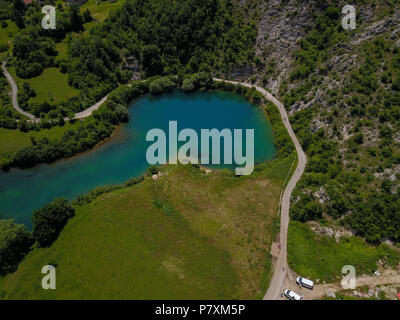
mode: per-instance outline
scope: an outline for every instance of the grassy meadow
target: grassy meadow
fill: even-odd
[[[29,102],[42,102],[47,101],[51,104],[56,104],[64,101],[71,97],[76,96],[80,91],[68,85],[68,78],[67,74],[62,74],[58,68],[48,68],[43,71],[43,73],[37,77],[29,79],[27,80],[36,93],[36,97],[30,98]]]
[[[36,77],[28,79],[22,79],[17,76],[13,67],[7,67],[8,70],[17,84],[20,89],[22,86],[23,82],[28,82],[35,92],[37,96],[29,98],[29,103],[35,102],[39,103],[47,101],[51,104],[57,104],[79,94],[79,90],[78,90],[68,85],[68,78],[67,74],[61,73],[59,69],[54,67],[48,68],[44,70],[42,74]]]
[[[55,44],[55,48],[58,54],[57,53],[56,61],[60,60],[65,59],[67,58],[67,54],[68,44],[65,39],[62,41]]]
[[[0,144],[0,159],[11,157],[15,153],[23,147],[31,145],[31,137],[33,137],[37,140],[46,137],[50,139],[60,138],[66,131],[70,129],[75,128],[79,125],[79,121],[73,123],[67,122],[62,127],[58,126],[53,127],[49,129],[42,129],[39,131],[35,131],[23,132],[19,130],[0,128],[0,141],[3,141]]]
[[[400,260],[400,251],[389,248],[387,245],[374,246],[368,245],[365,240],[359,237],[343,237],[337,242],[332,238],[318,235],[311,230],[308,224],[304,224],[296,221],[291,221],[289,226],[288,239],[288,262],[290,266],[296,273],[314,280],[318,279],[329,282],[336,281],[342,276],[341,270],[344,265],[351,265],[355,267],[357,274],[370,274],[377,269],[377,261],[380,259],[387,262],[392,267],[397,266]]]
[[[125,0],[119,0],[113,1],[105,0],[107,1],[95,0],[88,0],[86,3],[81,6],[81,13],[83,13],[88,8],[94,20],[101,22],[105,20],[109,14],[111,10],[115,10],[120,8],[124,4]],[[86,26],[85,27],[85,29],[89,29]]]
[[[17,26],[16,26],[14,22],[8,19],[9,20],[5,20],[7,27],[3,28],[4,27],[0,26],[0,44],[7,44],[11,45],[11,43],[9,43],[13,38],[15,34],[19,31]]]
[[[267,288],[271,271],[269,249],[278,228],[277,217],[279,197],[284,177],[277,177],[271,173],[277,169],[287,172],[293,160],[293,156],[282,160],[275,160],[262,165],[252,176],[237,178],[230,171],[222,170],[206,174],[201,170],[192,166],[168,166],[163,168],[163,175],[155,181],[148,177],[140,184],[115,190],[101,195],[90,203],[77,207],[76,216],[70,220],[55,243],[49,248],[33,249],[19,266],[16,272],[0,279],[0,297],[7,299],[206,299],[247,299],[260,298]],[[41,288],[41,268],[47,264],[57,265],[57,289],[46,291]]]

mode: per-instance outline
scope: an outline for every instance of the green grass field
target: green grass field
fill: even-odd
[[[0,27],[0,45],[8,45],[8,50],[4,51],[5,52],[0,52],[0,61],[3,61],[12,49],[12,41],[11,41],[15,35],[19,31],[18,28],[13,21],[9,20],[5,20],[6,24],[7,22],[7,27],[5,28]]]
[[[57,126],[53,127],[49,129],[44,129],[37,131],[22,132],[19,130],[14,130],[10,129],[0,128],[0,141],[3,143],[0,143],[0,159],[11,157],[16,152],[22,148],[31,144],[30,136],[34,137],[38,140],[44,137],[51,139],[60,138],[64,133],[67,130],[78,126],[79,122],[71,123],[67,122],[63,127]]]
[[[36,93],[36,97],[29,98],[29,102],[42,102],[47,101],[52,104],[56,104],[65,101],[65,100],[78,94],[79,90],[69,86],[68,83],[68,78],[67,74],[62,74],[58,68],[49,68],[45,69],[41,75],[37,77],[29,79],[18,79],[18,83],[19,87],[25,81],[29,83]]]
[[[14,35],[19,31],[18,28],[13,21],[9,20],[5,20],[6,24],[7,22],[7,26],[6,28],[2,28],[0,25],[0,44],[4,44],[13,39]],[[11,45],[11,43],[8,44]]]
[[[288,241],[288,262],[291,268],[297,273],[307,278],[324,280],[329,282],[336,281],[341,274],[342,267],[346,265],[351,265],[355,267],[357,274],[370,274],[376,270],[377,266],[376,262],[380,259],[384,260],[393,267],[399,263],[400,259],[400,251],[391,249],[386,245],[382,245],[378,247],[371,246],[365,243],[364,239],[357,237],[342,237],[338,243],[332,238],[317,235],[310,229],[308,225],[295,221],[291,221],[289,226]]]
[[[0,297],[8,299],[190,299],[224,299],[241,298],[248,299],[260,297],[267,287],[271,263],[268,251],[276,231],[276,220],[281,184],[284,178],[266,178],[274,168],[283,167],[288,171],[293,158],[271,161],[265,168],[248,177],[237,178],[223,171],[216,171],[207,175],[192,166],[170,166],[163,169],[164,175],[155,182],[149,177],[141,184],[116,190],[102,195],[89,204],[77,208],[76,216],[70,220],[58,239],[50,248],[34,249],[23,261],[16,272],[0,279]],[[41,268],[48,263],[57,265],[57,289],[48,291],[41,289]]]
[[[100,22],[105,20],[109,14],[110,10],[115,10],[121,8],[125,1],[126,0],[117,0],[113,2],[109,1],[93,0],[88,0],[86,3],[81,6],[81,13],[87,9],[91,12],[91,16],[97,21]]]
[[[55,47],[58,54],[56,58],[56,61],[67,58],[67,54],[68,44],[66,41],[62,41],[58,43],[56,43]]]

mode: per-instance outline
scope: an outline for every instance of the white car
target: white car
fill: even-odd
[[[288,299],[293,300],[303,300],[303,297],[290,290],[286,290],[285,289],[284,294]]]
[[[305,278],[299,277],[297,277],[296,282],[300,287],[304,287],[309,289],[312,290],[313,290],[313,281],[310,280]]]

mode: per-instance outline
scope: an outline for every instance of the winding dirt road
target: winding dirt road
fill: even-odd
[[[7,70],[6,67],[7,62],[3,60],[2,67],[3,73],[7,79],[11,86],[12,90],[12,104],[15,110],[21,114],[22,114],[29,118],[31,121],[36,122],[40,121],[40,119],[29,113],[23,110],[19,106],[17,96],[18,92],[18,88],[14,80]],[[108,99],[108,94],[99,101],[90,107],[78,113],[76,113],[72,119],[79,119],[88,117],[96,110]],[[65,118],[66,121],[70,120],[69,118]]]
[[[33,115],[27,112],[26,112],[19,107],[18,100],[17,98],[18,88],[14,80],[9,73],[6,68],[7,61],[3,61],[2,63],[2,67],[3,73],[7,79],[11,86],[12,90],[12,104],[15,110],[21,114],[29,118],[30,120],[35,121],[38,119]]]
[[[100,101],[90,107],[86,109],[81,112],[75,114],[73,118],[74,119],[78,119],[87,117],[91,115],[93,111],[97,110],[107,99],[108,98],[108,94],[107,96],[103,97]]]
[[[268,92],[262,88],[251,84],[214,78],[214,81],[223,81],[234,84],[239,84],[250,88],[253,87],[258,91],[263,94],[264,97],[273,103],[278,108],[285,126],[296,148],[298,159],[297,167],[289,181],[283,193],[281,208],[281,215],[279,239],[278,247],[279,251],[277,259],[275,263],[275,267],[273,276],[271,280],[270,285],[264,297],[264,300],[278,300],[283,290],[283,286],[286,278],[294,282],[294,275],[290,270],[287,263],[287,236],[289,221],[289,213],[291,193],[304,172],[307,161],[306,156],[292,128],[288,119],[288,116],[283,104]]]

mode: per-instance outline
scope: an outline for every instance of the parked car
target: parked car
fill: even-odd
[[[294,291],[290,290],[285,290],[284,294],[288,299],[293,300],[303,300],[303,297],[295,293]]]
[[[312,290],[313,290],[313,281],[310,280],[305,278],[299,277],[297,277],[296,282],[300,287],[304,287],[309,289]]]

